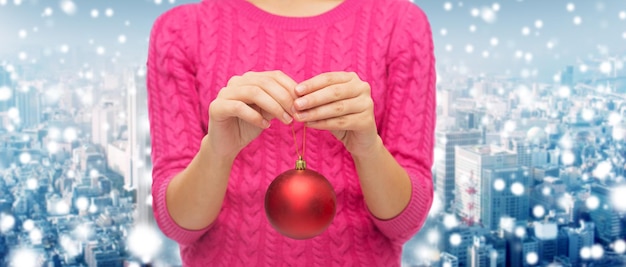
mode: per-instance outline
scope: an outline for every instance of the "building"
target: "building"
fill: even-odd
[[[40,114],[42,113],[41,106],[41,102],[40,95],[36,88],[31,86],[24,86],[23,88],[27,89],[27,91],[21,90],[16,90],[14,95],[15,101],[16,106],[19,112],[20,120],[20,125],[22,129],[35,128],[41,121]]]
[[[92,127],[91,131],[92,137],[92,142],[97,145],[99,145],[104,148],[106,148],[107,144],[115,140],[114,135],[115,137],[115,118],[119,109],[116,105],[114,101],[103,101],[94,107],[92,113]]]
[[[593,184],[591,187],[591,194],[599,199],[599,203],[598,207],[590,212],[591,218],[596,228],[599,240],[605,244],[609,244],[618,239],[623,237],[624,231],[620,213],[615,210],[611,202],[611,197],[613,190],[610,186],[599,184]]]
[[[455,204],[454,208],[457,215],[462,218],[467,223],[472,224],[477,222],[480,223],[482,219],[483,190],[487,185],[483,186],[483,171],[487,169],[501,169],[515,167],[517,166],[517,155],[499,147],[491,145],[480,145],[478,146],[459,146],[455,147]],[[490,187],[495,185],[491,184]]]
[[[126,78],[127,96],[128,106],[127,104],[128,145],[128,149],[130,161],[130,176],[125,182],[125,189],[137,190],[137,223],[149,223],[155,226],[151,206],[147,205],[147,201],[151,195],[151,160],[149,151],[150,145],[150,132],[147,103],[147,92],[145,75],[138,75],[136,71],[131,71]]]
[[[568,256],[572,265],[577,266],[582,260],[580,254],[581,249],[584,247],[592,248],[591,247],[594,243],[594,233],[595,227],[593,223],[585,223],[583,222],[580,228],[565,228],[568,238]]]
[[[439,131],[436,132],[436,142],[435,149],[437,156],[435,164],[435,175],[434,175],[436,194],[439,199],[444,203],[444,210],[448,211],[448,210],[452,209],[454,201],[455,179],[455,147],[460,146],[477,145],[481,138],[481,132],[476,130],[472,130],[468,131],[449,131],[451,132]]]
[[[558,255],[558,246],[559,246],[557,237],[558,235],[558,228],[556,223],[552,222],[534,222],[534,240],[537,242],[539,259],[547,260],[551,261],[554,257]]]
[[[470,266],[468,254],[469,247],[472,246],[474,236],[483,236],[488,234],[488,231],[482,227],[461,225],[461,226],[452,229],[444,234],[444,240],[448,240],[457,239],[458,243],[453,244],[450,242],[445,242],[442,251],[446,252],[455,257],[456,257],[459,267],[466,267]]]
[[[475,267],[496,267],[496,261],[498,256],[496,251],[491,245],[487,244],[484,236],[474,236],[472,245],[469,248],[468,253],[470,265],[468,266]]]
[[[529,208],[529,193],[530,177],[526,175],[526,168],[520,167],[508,167],[510,168],[488,169],[483,170],[480,182],[481,193],[480,202],[480,219],[485,227],[492,230],[499,229],[500,218],[505,217],[511,217],[516,219],[516,221],[524,221],[528,220]]]
[[[459,267],[459,263],[457,257],[446,252],[442,252],[440,255],[440,262],[439,267]]]

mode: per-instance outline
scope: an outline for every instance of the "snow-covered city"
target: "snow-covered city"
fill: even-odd
[[[553,266],[626,266],[626,16],[626,1],[580,1],[438,1],[414,0],[430,18],[437,60],[437,121],[433,173],[435,199],[428,219],[419,233],[403,247],[402,266]],[[149,32],[155,18],[172,7],[197,1],[151,0],[80,1],[0,0],[0,191],[0,266],[181,266],[177,245],[160,233],[152,213],[150,144],[145,70]]]

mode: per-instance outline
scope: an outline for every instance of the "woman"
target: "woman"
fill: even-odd
[[[431,31],[426,17],[418,7],[406,0],[298,0],[286,1],[264,0],[206,0],[200,3],[179,6],[160,16],[155,23],[151,34],[148,64],[148,93],[152,143],[154,212],[158,225],[167,236],[180,244],[183,264],[190,266],[399,266],[403,244],[422,227],[431,205],[433,193],[431,173],[435,108],[435,73]],[[264,212],[263,199],[268,186],[277,175],[294,167],[296,156],[292,128],[301,141],[306,126],[306,159],[308,168],[321,173],[330,181],[337,195],[336,217],[324,233],[307,240],[296,240],[280,235],[269,223]]]

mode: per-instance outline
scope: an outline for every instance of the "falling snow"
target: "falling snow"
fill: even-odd
[[[526,262],[531,265],[536,265],[539,259],[537,253],[533,252],[529,252],[526,256]]]

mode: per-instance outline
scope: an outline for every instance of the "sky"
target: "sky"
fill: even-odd
[[[442,69],[446,67],[470,74],[484,73],[497,75],[507,72],[512,75],[535,72],[543,79],[550,78],[567,65],[579,66],[586,59],[607,56],[626,56],[626,0],[582,0],[574,1],[552,0],[460,1],[414,0],[426,13],[431,23],[436,50],[438,68]],[[174,6],[198,1],[184,0],[117,0],[99,1],[77,0],[0,0],[0,62],[36,62],[40,57],[64,58],[64,52],[80,49],[102,57],[118,57],[139,62],[145,61],[149,31],[156,17]],[[590,69],[598,67],[598,63],[587,64]]]

